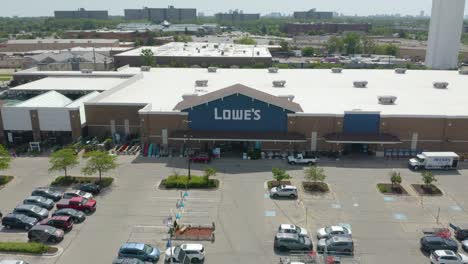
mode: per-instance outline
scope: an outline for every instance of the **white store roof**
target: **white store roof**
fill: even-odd
[[[102,91],[110,89],[122,83],[128,79],[124,78],[119,78],[97,77],[88,77],[85,76],[81,77],[49,77],[32,82],[27,83],[10,89],[10,90],[15,91],[46,91],[50,90],[63,91]]]
[[[178,42],[173,42],[157,47],[142,47],[118,54],[114,56],[140,56],[142,49],[151,49],[155,57],[233,57],[253,57],[257,58],[266,57],[271,57],[271,54],[266,46],[232,44],[226,43],[215,43],[193,42],[186,43]]]
[[[280,69],[278,73],[270,73],[265,69],[220,69],[215,73],[208,73],[207,69],[179,68],[154,68],[149,72],[141,72],[124,86],[101,93],[92,103],[105,104],[152,104],[144,109],[150,111],[171,112],[182,99],[182,95],[195,93],[201,95],[237,84],[241,84],[275,96],[288,95],[294,95],[294,102],[300,104],[303,110],[303,114],[320,115],[342,115],[346,112],[358,110],[364,111],[379,112],[384,116],[453,116],[468,117],[468,75],[462,75],[455,71],[408,70],[405,74],[397,74],[392,70],[350,70],[346,69],[340,74],[333,73],[328,69],[321,70],[311,69]],[[378,102],[377,96],[397,96],[395,105],[383,105]],[[449,82],[448,89],[437,89],[433,87],[433,82]],[[195,80],[208,80],[208,85],[196,91]],[[272,81],[283,80],[287,82],[284,88],[273,88]],[[367,88],[355,88],[352,83],[356,81],[368,81]],[[127,70],[134,71],[134,67]]]
[[[69,98],[55,91],[49,91],[49,92],[42,94],[25,101],[18,104],[12,107],[33,107],[37,108],[46,107],[50,108],[55,107],[64,107],[68,105],[73,102]]]

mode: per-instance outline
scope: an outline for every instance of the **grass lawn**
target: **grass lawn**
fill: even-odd
[[[54,186],[59,186],[66,187],[77,184],[88,183],[94,183],[98,184],[99,181],[99,177],[94,177],[74,176],[59,176],[49,185]],[[102,177],[101,183],[100,184],[102,188],[104,188],[108,187],[112,184],[114,179],[110,177]]]
[[[39,254],[43,254],[49,252],[53,252],[55,248],[40,243],[30,242],[32,243],[26,242],[0,242],[0,252],[17,253]]]

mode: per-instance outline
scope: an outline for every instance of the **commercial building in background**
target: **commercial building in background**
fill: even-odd
[[[54,15],[56,19],[89,19],[104,20],[108,19],[108,11],[106,10],[85,10],[84,8],[80,8],[80,9],[72,11],[54,11]]]
[[[197,12],[195,8],[175,8],[174,6],[170,6],[167,8],[148,8],[146,7],[142,9],[125,9],[124,12],[126,20],[146,20],[151,21],[156,23],[160,23],[164,21],[168,21],[172,23],[176,22],[189,21],[193,21],[197,19]]]
[[[311,32],[320,32],[328,34],[340,33],[345,32],[368,32],[372,29],[372,25],[368,23],[287,23],[284,27],[284,32],[289,35],[295,35],[308,34]]]
[[[154,60],[153,65],[158,65],[183,67],[200,66],[198,67],[219,66],[225,67],[236,66],[249,66],[258,65],[269,66],[272,61],[272,56],[266,46],[247,45],[230,44],[226,43],[215,43],[193,42],[186,43],[178,42],[173,42],[157,47],[142,47],[118,54],[114,56],[114,62],[117,68],[127,65],[134,67],[144,66],[144,61],[141,55],[143,49],[151,49],[154,55]]]
[[[217,21],[224,22],[230,22],[234,23],[239,22],[252,21],[259,20],[261,15],[257,13],[253,14],[243,13],[243,11],[235,10],[236,11],[231,11],[228,13],[219,13],[215,14],[215,18]]]
[[[122,43],[117,39],[26,39],[22,40],[9,40],[4,43],[0,43],[0,52],[24,52],[40,50],[59,50],[68,49],[76,47],[92,47],[96,48],[103,47],[129,47],[133,46],[133,43]]]
[[[47,52],[35,55],[25,56],[22,68],[26,68],[37,67],[38,70],[43,71],[78,71],[86,69],[90,69],[98,71],[108,71],[114,69],[113,58],[91,50],[89,51],[74,51],[66,50],[64,51]]]
[[[48,89],[62,89],[81,86],[90,89],[97,87],[109,87],[84,103],[86,123],[84,127],[89,136],[120,138],[127,141],[138,136],[144,144],[151,144],[161,152],[178,156],[189,143],[191,148],[206,152],[218,147],[223,152],[233,152],[240,153],[255,149],[268,153],[285,153],[295,151],[336,151],[364,153],[380,156],[388,155],[409,156],[421,151],[443,151],[468,152],[468,111],[466,107],[468,72],[419,70],[327,70],[251,69],[131,68],[127,67],[113,73],[116,79],[119,74],[121,79],[100,83],[99,73],[62,73],[58,83],[53,77],[26,84],[33,87],[43,82]],[[27,87],[14,88],[24,91]],[[30,127],[17,127],[23,130]],[[14,127],[6,126],[10,131]],[[15,118],[22,121],[26,118]]]
[[[460,42],[463,25],[465,5],[465,0],[453,0],[449,1],[439,0],[433,0],[432,11],[430,22],[430,27],[428,41],[428,46],[426,56],[426,66],[432,69],[437,69],[441,70],[458,68],[458,59],[460,48]]]
[[[293,13],[294,20],[295,19],[301,20],[320,19],[332,19],[333,17],[333,12],[330,12],[316,11],[316,9],[312,9],[308,11],[297,11]]]

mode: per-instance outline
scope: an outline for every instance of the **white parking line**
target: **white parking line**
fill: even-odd
[[[162,225],[137,225],[133,227],[138,228],[148,228],[152,229],[150,228],[155,229],[166,229],[169,227]]]
[[[200,198],[190,197],[185,200],[187,201],[197,201],[214,202],[218,202],[220,201],[210,198]],[[179,197],[151,197],[152,199],[169,200],[177,200],[181,198]]]

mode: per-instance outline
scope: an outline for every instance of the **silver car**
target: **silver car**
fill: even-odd
[[[274,187],[270,190],[270,197],[275,198],[285,197],[294,199],[298,197],[297,189],[295,186],[289,185],[280,185],[282,186]]]
[[[274,244],[274,248],[280,251],[287,251],[291,250],[304,251],[309,251],[313,250],[313,246],[312,242],[308,237],[304,236],[299,236],[298,234],[286,233],[277,233],[275,237]]]
[[[318,253],[322,253],[326,252],[329,254],[340,254],[353,255],[354,249],[354,244],[352,238],[345,236],[335,236],[328,239],[320,239],[318,242],[317,247],[317,251]]]

